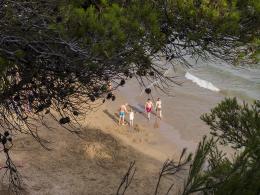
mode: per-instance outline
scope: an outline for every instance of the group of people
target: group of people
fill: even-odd
[[[156,117],[162,118],[162,103],[160,98],[157,98],[157,101],[155,102],[155,106],[154,105],[152,101],[148,98],[145,104],[145,107],[144,107],[147,118],[149,121],[151,118],[151,114],[154,108],[155,107],[156,115]],[[129,121],[130,127],[133,127],[134,122],[134,112],[132,108],[130,107],[129,111],[127,102],[126,104],[121,105],[119,109],[119,125],[125,125],[125,120],[126,114],[129,114]]]

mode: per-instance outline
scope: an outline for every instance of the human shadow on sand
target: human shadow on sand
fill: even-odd
[[[119,122],[118,118],[119,120],[119,115],[116,113],[114,113],[114,115],[111,113],[106,109],[102,111],[104,112],[104,113],[115,122],[118,124]]]

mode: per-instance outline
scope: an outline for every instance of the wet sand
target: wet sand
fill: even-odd
[[[209,135],[209,128],[200,118],[201,115],[208,112],[221,101],[225,97],[220,93],[212,92],[206,89],[201,88],[189,81],[183,79],[184,83],[180,86],[174,86],[169,89],[170,94],[166,94],[158,90],[152,89],[152,95],[148,95],[139,91],[135,90],[137,88],[137,82],[133,80],[127,83],[125,87],[120,88],[118,93],[125,98],[127,102],[139,111],[143,112],[146,99],[149,98],[156,101],[157,97],[160,97],[162,101],[162,108],[163,120],[157,120],[159,123],[159,127],[156,127],[156,116],[152,114],[152,119],[148,122],[143,113],[137,113],[135,120],[136,124],[141,124],[150,129],[150,130],[159,141],[162,153],[169,157],[174,153],[180,153],[183,148],[187,148],[189,152],[194,152],[198,143],[204,135]],[[170,150],[166,151],[166,148],[171,148]],[[151,145],[152,148],[157,146]]]

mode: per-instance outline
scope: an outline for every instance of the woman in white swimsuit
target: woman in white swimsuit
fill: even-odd
[[[156,115],[159,116],[160,120],[162,117],[162,103],[159,97],[156,102],[156,106],[155,107],[156,111]]]

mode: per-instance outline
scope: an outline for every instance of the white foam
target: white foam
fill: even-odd
[[[186,72],[185,77],[189,80],[190,80],[200,86],[200,87],[208,89],[212,91],[218,92],[221,90],[212,84],[212,83],[205,80],[203,80],[193,75],[188,72]]]

